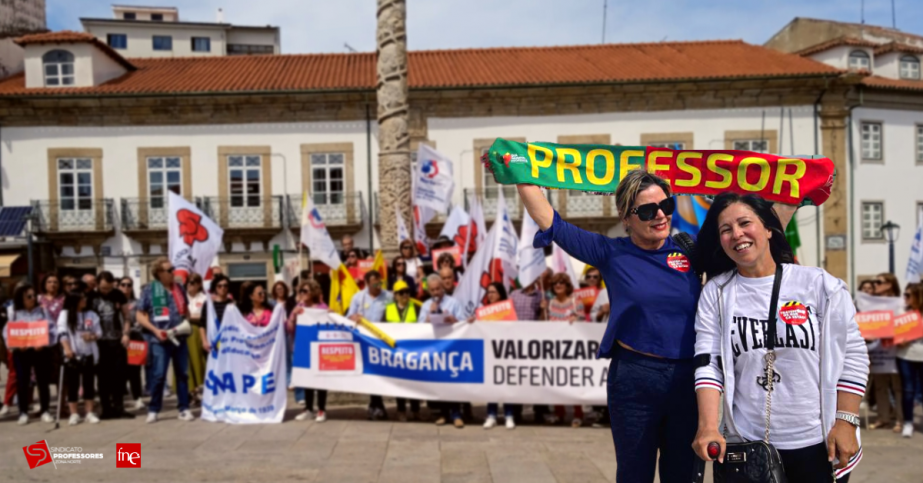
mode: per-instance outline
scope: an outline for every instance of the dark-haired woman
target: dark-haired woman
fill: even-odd
[[[689,260],[683,255],[684,249],[670,237],[671,217],[675,208],[669,182],[638,168],[629,172],[620,180],[615,194],[617,210],[629,236],[613,238],[581,229],[564,221],[554,210],[539,187],[532,185],[517,185],[520,197],[529,213],[541,229],[533,243],[536,248],[557,244],[573,257],[600,270],[610,301],[610,316],[597,356],[611,359],[607,381],[608,409],[611,416],[617,463],[617,479],[620,483],[653,481],[659,453],[660,478],[664,483],[687,482],[696,457],[688,444],[695,436],[697,409],[693,387],[694,376],[695,316],[701,283],[696,273],[689,269]],[[795,210],[786,206],[787,221]]]
[[[136,320],[136,313],[135,306],[137,301],[133,287],[133,278],[126,276],[120,279],[118,288],[125,297],[126,301],[124,309],[125,316],[130,328],[129,335],[130,340],[139,341],[144,341],[140,326]],[[146,408],[142,398],[143,394],[141,373],[142,365],[128,365],[126,371],[128,383],[132,397],[135,402],[132,408],[138,410]]]
[[[503,284],[498,282],[493,282],[488,285],[485,295],[485,299],[482,306],[498,303],[507,299],[507,293]],[[491,429],[497,425],[497,416],[499,407],[498,403],[488,403],[487,408],[487,417],[483,425],[484,429]],[[515,429],[515,415],[517,412],[517,405],[504,403],[504,413],[505,427],[510,430]],[[473,322],[476,316],[471,316],[468,322]]]
[[[709,277],[700,299],[696,321],[696,355],[705,363],[695,370],[699,428],[692,446],[701,459],[708,461],[707,444],[717,442],[722,446],[718,460],[723,462],[727,433],[729,441],[766,441],[778,449],[788,482],[845,481],[862,456],[858,438],[858,412],[868,376],[868,356],[855,319],[855,309],[845,283],[821,269],[796,265],[783,228],[770,203],[753,195],[742,196],[728,193],[716,197],[699,232],[697,270]],[[770,313],[775,282],[780,286],[775,313]],[[719,426],[719,405],[724,392],[724,423]],[[766,346],[772,340],[773,353]]]
[[[230,280],[225,274],[218,274],[213,277],[209,291],[214,309],[215,314],[210,314],[208,310],[208,303],[203,308],[201,317],[202,325],[199,329],[203,349],[207,355],[212,349],[211,342],[208,338],[207,333],[207,323],[211,317],[215,317],[216,328],[220,328],[224,313],[228,305],[234,303],[230,296]]]
[[[913,425],[915,397],[917,387],[923,388],[923,339],[918,339],[898,346],[897,361],[903,387],[901,404],[903,417],[902,428],[902,436],[910,439],[913,435],[914,425]],[[923,283],[915,283],[905,286],[904,300],[907,311],[923,312]]]
[[[15,322],[38,322],[45,321],[48,325],[48,338],[47,343],[39,347],[23,348],[10,348],[17,377],[18,408],[20,414],[18,424],[23,425],[29,423],[28,406],[29,400],[28,396],[31,392],[31,376],[34,372],[39,394],[41,420],[47,423],[54,422],[54,417],[49,413],[50,397],[49,385],[52,378],[53,360],[52,347],[56,338],[54,323],[41,305],[37,303],[35,291],[31,284],[22,284],[15,289],[13,299],[13,308],[12,319],[4,326],[3,335],[5,343],[9,348],[9,324]]]
[[[65,360],[64,376],[67,383],[67,397],[71,415],[68,424],[73,426],[83,421],[78,411],[79,389],[83,389],[85,420],[92,424],[99,423],[99,418],[93,413],[95,392],[95,367],[99,359],[99,353],[96,341],[102,336],[102,329],[98,315],[87,307],[87,296],[78,290],[67,293],[64,308],[57,322],[57,330],[64,354]]]
[[[269,325],[271,319],[272,311],[266,301],[266,290],[260,285],[250,282],[245,282],[241,288],[241,297],[239,305],[240,312],[247,321],[251,324],[258,327],[265,327]]]
[[[417,284],[415,278],[409,274],[407,260],[401,256],[398,256],[393,259],[388,276],[386,290],[392,290],[395,283],[400,280],[404,281],[409,289],[412,297],[415,297],[417,293]]]

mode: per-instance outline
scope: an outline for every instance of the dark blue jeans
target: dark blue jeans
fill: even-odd
[[[923,362],[918,362],[901,359],[897,359],[902,385],[902,406],[904,422],[913,422],[913,412],[915,397],[919,389],[923,389]]]
[[[697,430],[697,403],[694,388],[694,365],[692,360],[657,359],[617,347],[610,364],[607,382],[608,407],[616,453],[618,483],[653,483],[659,450],[659,475],[661,483],[685,483],[691,481],[698,461],[691,446]]]
[[[148,337],[150,366],[150,375],[149,386],[151,397],[148,407],[149,412],[159,413],[162,409],[163,395],[168,367],[172,359],[177,388],[178,411],[188,410],[189,406],[188,377],[188,355],[187,342],[185,337],[179,339],[180,343],[178,346],[169,340],[161,342],[152,337]]]

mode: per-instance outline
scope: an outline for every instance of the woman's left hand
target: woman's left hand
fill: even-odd
[[[124,346],[122,347],[128,348],[130,340],[129,335],[125,334],[124,334],[121,339],[121,344]]]
[[[827,445],[828,447],[828,459],[832,462],[834,458],[839,459],[835,469],[840,469],[845,467],[849,464],[850,460],[859,450],[859,446],[856,434],[856,427],[843,420],[837,420],[828,437]]]

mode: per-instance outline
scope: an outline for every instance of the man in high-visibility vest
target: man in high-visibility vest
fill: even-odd
[[[394,284],[392,288],[394,296],[394,301],[388,304],[385,309],[385,317],[384,321],[390,323],[416,323],[418,319],[418,308],[412,303],[410,290],[407,284],[404,280],[397,280]],[[406,406],[407,400],[403,398],[397,398],[397,409],[399,421],[404,422],[408,420],[406,412]],[[420,400],[410,399],[411,415],[411,419],[416,420],[420,420]]]

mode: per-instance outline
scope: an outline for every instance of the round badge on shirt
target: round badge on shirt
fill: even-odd
[[[805,305],[798,301],[791,301],[785,303],[779,310],[779,316],[786,324],[799,326],[805,323],[808,319],[808,311]]]
[[[689,260],[684,253],[677,252],[673,252],[668,255],[667,262],[668,266],[680,272],[685,273],[689,272],[690,266]]]

